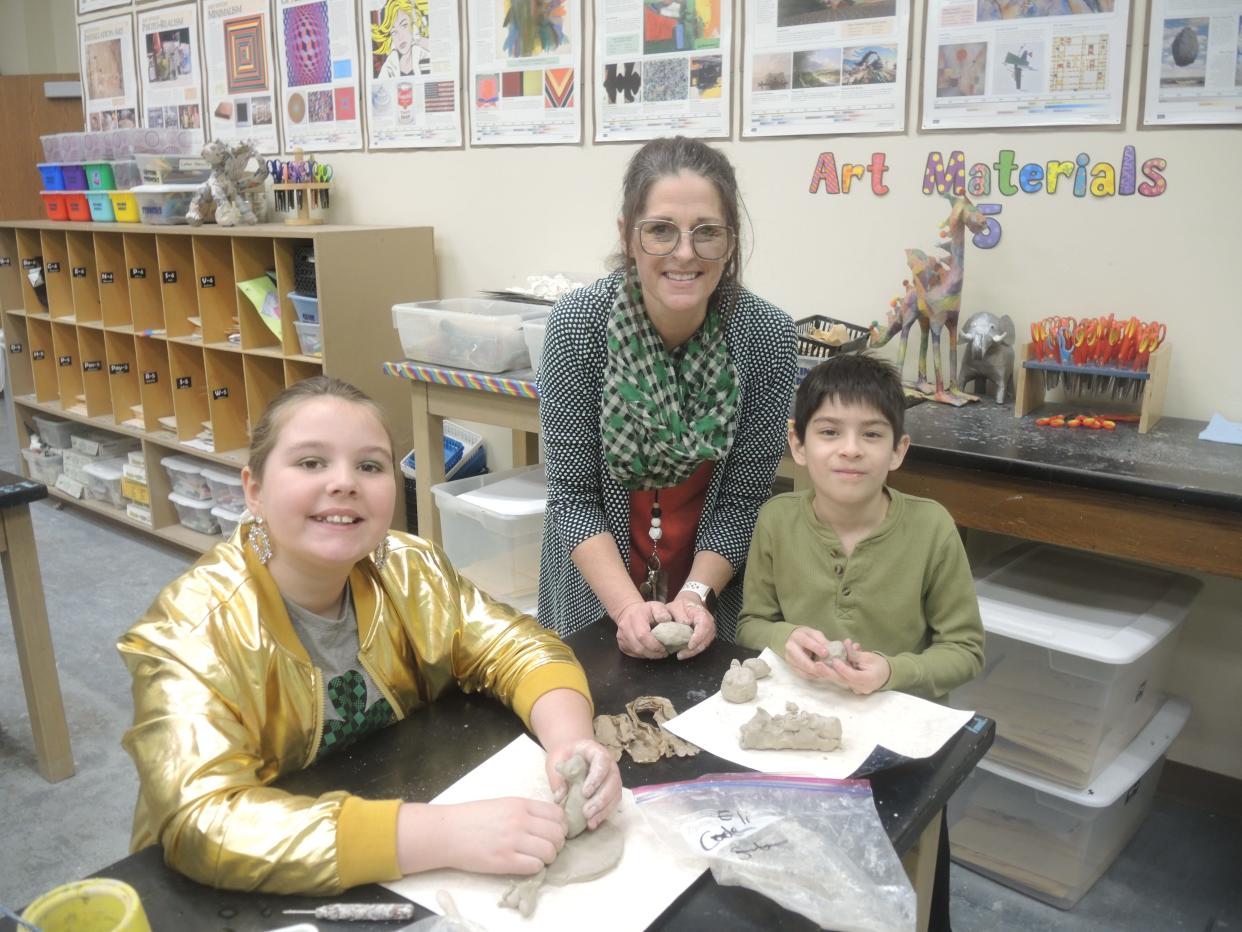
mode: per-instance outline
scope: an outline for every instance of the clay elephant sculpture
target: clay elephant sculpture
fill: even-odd
[[[1012,393],[1016,332],[1012,321],[1008,315],[998,317],[988,312],[979,312],[972,315],[960,332],[960,343],[965,349],[957,382],[965,389],[969,380],[982,380],[995,386],[995,400],[997,404],[1004,404],[1007,392]]]

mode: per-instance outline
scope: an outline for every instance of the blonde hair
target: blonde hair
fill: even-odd
[[[303,380],[286,388],[271,400],[253,431],[249,452],[248,466],[251,474],[261,480],[267,459],[278,442],[280,433],[292,410],[301,403],[321,397],[336,398],[367,408],[374,414],[385,431],[394,467],[396,463],[395,441],[383,409],[369,396],[348,382],[329,376],[320,375]]]
[[[416,35],[428,37],[428,0],[386,0],[381,22],[372,26],[371,33],[374,53],[383,56],[389,55],[393,49],[392,33],[394,29],[397,15],[403,12],[410,16],[412,26]]]

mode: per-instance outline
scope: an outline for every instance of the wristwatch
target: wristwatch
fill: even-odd
[[[704,583],[692,580],[687,580],[683,585],[681,591],[688,591],[693,593],[699,597],[708,611],[714,614],[716,610],[718,599],[711,587]]]

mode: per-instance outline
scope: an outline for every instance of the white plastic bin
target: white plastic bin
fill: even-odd
[[[397,304],[392,307],[393,318],[405,355],[410,359],[436,365],[493,373],[526,368],[529,363],[529,353],[522,331],[522,324],[527,320],[546,319],[549,309],[544,305],[470,298],[452,298],[443,300]]]
[[[200,184],[208,180],[211,172],[210,165],[199,156],[171,154],[159,154],[135,153],[134,158],[143,184]]]
[[[139,444],[136,439],[78,425],[71,433],[71,448],[87,455],[109,459],[125,456],[129,451],[139,449]]]
[[[445,482],[431,487],[439,512],[444,550],[456,569],[495,599],[509,603],[528,601],[537,594],[544,511],[546,504],[546,483],[543,465]]]
[[[542,319],[524,321],[522,325],[523,335],[527,346],[530,359],[530,367],[537,375],[542,359],[544,342],[547,326],[547,318]]]
[[[119,458],[92,461],[85,466],[84,471],[87,477],[87,494],[92,499],[109,504],[117,508],[123,507],[125,501],[122,491],[122,484],[124,460]]]
[[[322,356],[321,325],[318,323],[308,323],[300,320],[293,322],[298,336],[300,350],[303,355],[314,356]]]
[[[175,507],[177,512],[180,524],[192,530],[205,534],[216,534],[220,531],[216,518],[212,513],[213,505],[209,499],[204,501],[191,498],[172,492],[168,497]]]
[[[81,430],[80,425],[75,422],[46,417],[36,414],[32,416],[37,434],[44,445],[56,448],[67,448],[71,446],[72,435],[75,430]]]
[[[212,489],[203,472],[209,465],[190,456],[174,455],[163,458],[161,463],[168,475],[173,492],[183,497],[202,502],[207,502],[210,508],[212,501]]]
[[[1162,704],[1150,722],[1121,753],[1086,789],[1074,789],[1010,768],[985,757],[951,799],[948,808],[954,860],[1019,891],[1062,909],[1071,909],[1105,871],[1137,831],[1150,810],[1166,753],[1189,717],[1189,705],[1171,696]]]
[[[186,214],[193,198],[200,186],[196,184],[144,184],[131,189],[131,193],[136,197],[141,223],[151,225],[174,225],[187,223]]]
[[[997,735],[990,759],[1079,788],[1087,786],[1146,725],[1161,700],[1161,691],[1180,625],[1201,585],[1195,579],[1169,572],[1047,546],[1021,546],[979,569],[976,586],[987,639],[985,668],[978,678],[951,693],[950,705],[975,710],[997,721]]]
[[[203,466],[202,475],[210,489],[212,502],[216,507],[235,512],[241,512],[245,507],[244,490],[240,472],[217,466]]]
[[[243,515],[241,510],[236,511],[218,506],[213,506],[210,513],[218,522],[221,536],[226,539],[230,538],[240,523]]]
[[[62,456],[61,452],[46,448],[39,450],[24,448],[20,451],[26,463],[27,472],[31,478],[50,487],[54,485],[59,477],[62,470]]]

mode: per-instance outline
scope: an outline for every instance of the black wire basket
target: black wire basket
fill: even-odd
[[[821,359],[840,354],[858,352],[866,348],[870,332],[868,328],[822,315],[816,315],[795,322],[798,335],[798,354]],[[809,335],[814,330],[826,331],[838,324],[842,325],[849,335],[849,340],[839,345],[832,345]]]

